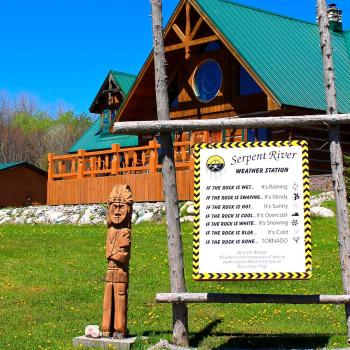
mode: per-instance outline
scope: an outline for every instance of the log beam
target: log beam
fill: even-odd
[[[350,295],[322,295],[318,294],[314,295],[296,295],[274,294],[232,294],[210,293],[156,293],[156,301],[159,303],[256,303],[279,304],[350,304]]]
[[[185,35],[178,26],[179,25],[175,24],[172,27],[172,28],[182,42],[185,43],[186,38]]]
[[[190,45],[191,39],[190,41],[191,27],[191,7],[188,1],[186,4],[186,20],[185,39],[185,58],[186,60],[190,58]]]
[[[203,21],[202,17],[200,17],[197,22],[192,32],[191,31],[190,39],[192,40],[194,38],[198,31]]]
[[[216,35],[212,35],[212,36],[201,38],[189,41],[187,44],[188,47],[194,46],[211,42],[219,40],[217,36]],[[186,43],[179,43],[181,44],[177,44],[166,46],[165,48],[165,52],[169,52],[172,51],[186,48]]]
[[[350,114],[334,114],[332,115],[293,116],[275,117],[252,117],[248,118],[243,115],[239,117],[202,120],[187,120],[165,121],[146,121],[124,122],[116,122],[113,128],[113,132],[119,134],[135,134],[144,133],[144,134],[160,132],[183,131],[218,130],[225,129],[260,128],[258,127],[270,128],[275,127],[277,128],[282,127],[320,125],[339,125],[350,124]]]

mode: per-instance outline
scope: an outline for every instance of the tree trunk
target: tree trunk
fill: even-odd
[[[186,292],[184,273],[184,266],[180,224],[174,160],[174,155],[172,138],[170,132],[161,132],[160,137],[164,198],[165,197],[166,216],[168,236],[168,253],[170,277],[171,289],[172,292]],[[166,78],[163,31],[162,0],[151,0],[152,14],[153,39],[154,55],[156,96],[158,120],[169,120],[169,103]],[[188,313],[186,304],[173,303],[173,336],[174,344],[181,346],[188,346]]]
[[[337,212],[338,240],[342,274],[344,294],[350,294],[350,242],[349,221],[345,182],[343,172],[343,158],[340,143],[340,136],[339,125],[331,125],[329,128],[330,154],[333,179],[333,185],[336,202]],[[329,24],[325,0],[317,0],[318,18],[320,31],[322,58],[323,56],[324,75],[327,104],[327,114],[338,114],[337,107],[334,69],[332,53],[331,37],[329,28]],[[350,304],[345,305],[348,334],[348,344],[350,339]]]

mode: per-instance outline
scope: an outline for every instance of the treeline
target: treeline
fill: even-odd
[[[56,112],[45,111],[39,108],[33,97],[26,95],[22,95],[12,99],[3,94],[0,97],[0,162],[5,162],[26,161],[43,169],[47,169],[47,156],[49,152],[61,154],[65,153],[91,124],[90,118],[86,114],[76,115],[71,111],[68,111],[58,107]]]

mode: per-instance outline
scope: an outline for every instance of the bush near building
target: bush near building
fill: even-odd
[[[350,201],[350,157],[348,156],[344,156],[344,172],[346,184],[347,196],[348,201]]]

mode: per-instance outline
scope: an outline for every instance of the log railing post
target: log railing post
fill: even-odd
[[[158,153],[157,142],[154,138],[154,140],[149,141],[149,146],[151,150],[149,162],[149,173],[155,173],[157,172],[158,158]]]
[[[54,154],[50,153],[48,155],[48,181],[53,181],[54,170],[53,155]]]
[[[336,202],[338,239],[343,284],[344,294],[350,294],[350,241],[349,218],[345,184],[342,151],[340,143],[340,134],[339,125],[331,124],[329,128],[330,153],[334,193]],[[317,0],[317,8],[323,64],[327,106],[327,114],[332,115],[338,113],[336,94],[335,77],[334,71],[333,56],[327,9],[325,0]],[[348,336],[348,342],[350,345],[350,305],[346,303],[345,308]]]
[[[78,165],[77,174],[77,178],[80,179],[84,178],[84,168],[85,164],[84,159],[85,151],[83,150],[78,150]]]
[[[120,165],[119,158],[120,145],[118,144],[113,144],[112,147],[112,167],[111,165],[112,171],[112,175],[117,175],[119,171]]]

